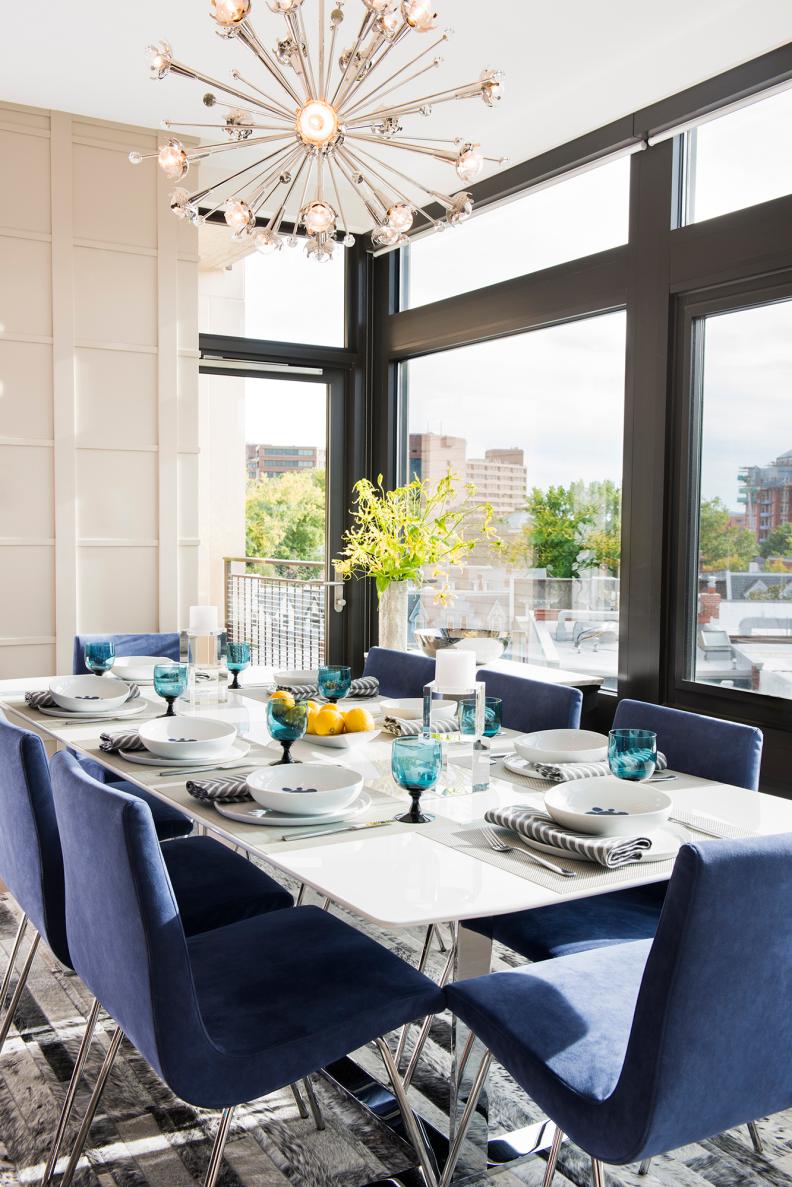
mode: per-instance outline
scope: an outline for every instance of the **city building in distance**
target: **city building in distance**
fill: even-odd
[[[246,466],[248,479],[252,481],[265,477],[272,478],[299,470],[313,470],[325,468],[326,455],[325,450],[310,446],[288,446],[248,443],[246,447]]]
[[[792,522],[792,449],[780,456],[768,466],[746,466],[739,471],[740,492],[737,500],[745,506],[745,526],[755,534],[760,544],[766,540],[770,532],[784,523]]]
[[[496,515],[509,515],[525,506],[527,491],[527,474],[523,450],[516,447],[487,450],[483,458],[467,458],[467,440],[463,438],[428,432],[409,435],[409,467],[411,479],[418,477],[434,486],[451,471],[464,482],[476,485],[476,499],[491,503]]]

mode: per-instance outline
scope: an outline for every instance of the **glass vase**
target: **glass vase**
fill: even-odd
[[[408,597],[409,581],[390,582],[390,584],[379,598],[379,627],[378,642],[381,647],[402,651],[407,651],[408,619]]]

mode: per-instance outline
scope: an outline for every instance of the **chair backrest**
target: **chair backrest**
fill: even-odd
[[[159,846],[149,807],[143,801],[91,778],[66,751],[56,754],[51,763],[53,796],[63,851],[67,928],[72,964],[76,972],[155,1070],[169,1083],[169,1064],[180,1052],[200,1058],[202,1029],[180,913]]]
[[[65,964],[70,964],[64,915],[64,889],[62,855],[53,801],[47,757],[41,739],[33,733],[12,725],[0,713],[0,877],[58,959]]]
[[[763,740],[762,732],[754,727],[675,709],[632,700],[622,700],[617,707],[612,728],[642,728],[657,732],[659,749],[665,754],[672,769],[692,775],[754,790],[758,788]]]
[[[683,846],[678,856],[642,981],[622,1072],[612,1100],[623,1134],[610,1133],[608,1141],[623,1140],[619,1158],[610,1150],[609,1161],[626,1162],[678,1147],[792,1106],[789,1052],[792,1039],[792,949],[789,926],[789,905],[792,900],[792,834],[769,837],[705,842]]]
[[[424,685],[435,679],[435,661],[426,656],[375,646],[370,649],[367,656],[363,674],[378,678],[381,695],[399,698],[413,698],[422,696]]]
[[[86,674],[88,670],[84,662],[84,649],[87,642],[114,642],[116,656],[129,656],[140,655],[159,656],[177,661],[180,657],[180,635],[176,632],[159,633],[117,634],[90,634],[76,635],[74,639],[73,674]]]
[[[564,728],[578,729],[580,723],[583,695],[579,689],[564,685],[529,679],[522,676],[481,668],[477,677],[485,683],[488,695],[502,698],[502,723],[504,727],[526,733],[545,729]]]

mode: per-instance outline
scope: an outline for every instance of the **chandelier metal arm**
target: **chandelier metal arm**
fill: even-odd
[[[230,86],[214,78],[174,60],[170,66],[170,73],[201,82],[217,90],[241,100],[245,103],[275,114],[281,114],[254,97]]]
[[[453,163],[458,159],[458,153],[440,150],[415,143],[401,141],[393,139],[384,139],[378,136],[356,131],[347,133],[347,140],[362,141],[377,144],[383,147],[398,149],[402,151],[411,152],[430,156],[439,161]]]
[[[297,46],[299,57],[303,67],[308,97],[315,98],[320,98],[314,73],[313,64],[310,57],[307,53],[308,38],[304,22],[302,8],[300,7],[293,13],[287,14],[287,21]],[[306,47],[305,53],[303,47]]]
[[[368,9],[366,9],[357,38],[350,52],[349,60],[342,72],[339,82],[331,100],[331,105],[337,107],[339,95],[355,62],[359,50],[369,31],[372,20],[372,15]]]
[[[262,43],[249,21],[245,20],[238,27],[238,37],[254,54],[261,62],[272,76],[299,107],[305,100],[301,98]]]
[[[190,203],[199,202],[210,194],[247,173],[273,161],[276,157],[285,155],[289,150],[290,145],[285,145],[264,157],[251,163],[234,173],[205,188],[190,195]],[[255,185],[263,174],[259,174],[247,180],[244,184],[236,193],[250,185]]]
[[[300,157],[300,149],[292,149],[267,171],[266,175],[260,183],[257,189],[251,197],[249,204],[255,215],[265,205],[283,182],[281,178]]]
[[[350,107],[344,106],[340,112],[341,116],[347,118],[375,96],[382,93],[383,89],[439,46],[449,39],[447,31],[437,40],[374,88]],[[347,99],[348,100],[358,87],[352,89]],[[405,79],[401,85],[405,85],[410,79]],[[383,55],[377,65],[384,59],[385,55]]]
[[[453,203],[449,196],[440,194],[434,190],[423,186],[413,178],[406,174],[389,163],[373,156],[362,149],[358,149],[357,152],[364,156],[368,156],[375,160],[384,168],[427,196],[433,198],[440,203],[447,209],[453,208]],[[429,215],[430,221],[434,221]]]
[[[162,126],[167,129],[209,129],[227,131],[230,126],[226,123],[219,124],[207,123],[194,123],[182,121],[162,120]],[[245,124],[243,128],[255,131],[285,131],[284,125]],[[225,147],[233,149],[234,143],[229,141]],[[252,141],[248,140],[244,142],[249,145]],[[146,155],[155,156],[158,154],[154,153]]]
[[[214,144],[204,145],[199,145],[196,150],[187,154],[188,160],[191,162],[200,160],[215,153],[228,151],[230,142],[219,142]],[[291,133],[284,130],[271,135],[252,138],[242,142],[247,148],[293,137]]]
[[[314,156],[306,156],[309,165],[299,203],[297,217],[294,224],[294,233],[296,233],[303,221],[303,213],[305,206],[306,198],[314,163]]]
[[[271,217],[266,229],[275,233],[278,231],[285,214],[288,202],[300,179],[308,159],[304,155],[298,169],[291,182],[287,183],[288,187],[279,207],[275,214]]]
[[[342,149],[336,160],[337,167],[348,182],[366,209],[370,217],[379,225],[382,216],[369,202],[363,193],[353,177],[344,165],[345,155]]]
[[[325,0],[319,0],[318,13],[319,60],[318,69],[319,88],[317,92],[317,97],[324,99],[326,98],[324,81],[325,77]]]
[[[357,92],[366,80],[367,75],[378,69],[392,51],[397,48],[411,31],[411,27],[404,21],[400,28],[393,36],[381,38],[379,45],[375,47],[371,54],[370,65],[366,71],[354,79],[351,85],[347,88],[342,100],[344,104]],[[373,56],[382,49],[378,58]]]
[[[332,26],[329,49],[327,59],[326,73],[323,74],[322,83],[322,93],[321,97],[326,100],[330,85],[335,57],[335,50],[338,28],[338,23],[333,22]]]
[[[393,86],[389,88],[380,94],[380,99],[391,92],[409,84],[411,82],[437,68],[443,63],[443,58],[437,57],[430,63]],[[348,118],[352,112],[348,112],[344,114]],[[353,111],[358,109],[356,107]]]
[[[268,94],[258,87],[243,75],[237,68],[230,73],[235,80],[243,83],[273,106],[273,113],[287,123],[293,126],[294,116],[294,111],[286,106],[274,97]]]
[[[481,96],[481,82],[475,82],[444,92],[440,92],[407,102],[401,105],[383,108],[355,117],[355,121],[349,121],[347,126],[351,127],[364,125],[382,117],[412,114],[420,112],[421,108],[432,105]]]
[[[328,169],[333,187],[335,198],[338,205],[339,219],[341,226],[345,233],[349,233],[349,225],[346,220],[337,179],[332,160],[328,159]]]
[[[410,207],[414,207],[421,214],[436,228],[443,225],[423,207],[410,198],[391,181],[384,177],[378,171],[371,163],[379,164],[386,169],[390,168],[387,163],[382,161],[363,150],[357,150],[357,152],[347,149],[348,155],[362,167],[366,167],[387,186],[392,190],[400,200]],[[391,169],[391,172],[395,172],[413,185],[418,190],[422,189],[419,184]]]

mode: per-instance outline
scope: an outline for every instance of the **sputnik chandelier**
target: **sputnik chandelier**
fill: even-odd
[[[484,157],[475,143],[418,136],[403,139],[403,119],[429,116],[438,104],[477,97],[494,108],[503,96],[503,75],[489,68],[473,83],[417,98],[395,98],[393,94],[439,66],[444,59],[430,55],[451,36],[449,29],[380,81],[383,66],[414,34],[427,35],[437,26],[431,0],[362,0],[362,19],[351,46],[342,49],[345,0],[317,0],[317,48],[310,45],[303,0],[266,0],[268,8],[286,22],[272,48],[266,46],[251,25],[252,0],[210,0],[219,36],[243,42],[264,69],[266,90],[233,69],[231,86],[178,62],[166,41],[148,47],[151,77],[161,79],[172,73],[212,87],[202,99],[217,121],[190,124],[164,120],[164,128],[217,129],[219,143],[200,144],[191,150],[173,136],[154,153],[167,179],[181,183],[193,162],[245,148],[247,156],[220,181],[194,193],[179,185],[169,197],[172,211],[197,225],[221,209],[235,239],[252,236],[257,249],[267,255],[283,247],[282,223],[290,221],[293,229],[286,242],[295,246],[301,227],[306,235],[306,254],[318,262],[330,259],[338,242],[350,247],[355,242],[342,202],[343,180],[365,212],[374,249],[391,248],[403,243],[419,212],[437,231],[462,223],[472,214],[473,200],[469,192],[442,193],[425,186],[399,167],[401,154],[425,155],[448,165],[464,185],[481,174],[486,160],[504,164],[504,159]],[[426,207],[437,204],[446,215],[437,219]],[[145,155],[132,151],[129,160],[138,165]],[[265,226],[256,223],[271,213]]]

